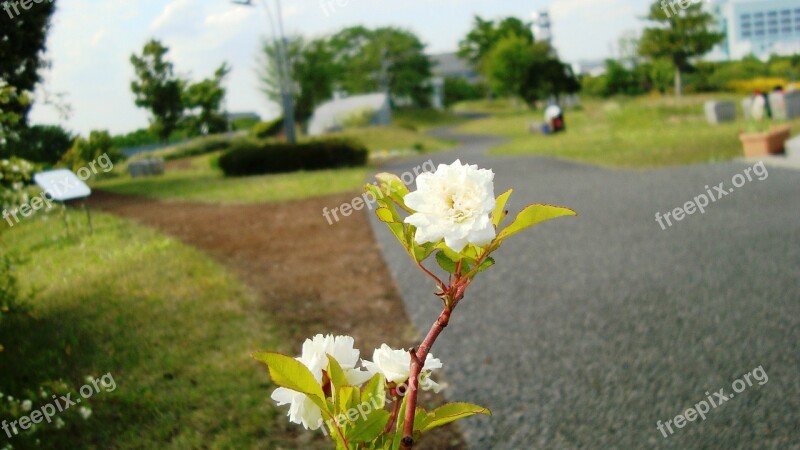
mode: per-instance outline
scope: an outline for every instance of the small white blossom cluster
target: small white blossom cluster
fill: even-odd
[[[295,358],[309,369],[317,381],[322,387],[328,376],[324,373],[329,364],[328,355],[333,357],[343,370],[349,385],[360,386],[376,374],[382,374],[388,383],[399,385],[406,382],[410,375],[410,353],[405,350],[395,350],[384,344],[373,352],[373,361],[360,360],[362,368],[358,368],[360,351],[354,348],[354,339],[349,336],[318,335],[304,341],[301,356]],[[323,423],[321,410],[305,394],[282,387],[276,389],[271,396],[279,406],[290,405],[288,415],[291,422],[303,426],[309,430],[317,430]],[[430,379],[431,371],[442,368],[442,363],[429,354],[425,361],[424,368],[420,376],[420,387],[424,390],[430,390],[438,393],[441,389],[440,385]]]

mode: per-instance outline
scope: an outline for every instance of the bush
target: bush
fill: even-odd
[[[347,129],[350,128],[361,128],[369,126],[371,124],[376,113],[375,109],[370,107],[365,107],[353,110],[343,115],[339,120],[343,128]]]
[[[105,154],[109,157],[113,164],[124,160],[125,157],[118,148],[114,146],[111,136],[107,131],[92,131],[88,139],[80,138],[76,139],[72,146],[63,156],[58,164],[74,171],[86,166],[91,162],[96,160],[100,157]]]
[[[309,142],[293,145],[285,143],[269,143],[252,140],[244,140],[235,142],[231,150],[219,158],[219,166],[227,176],[240,176],[290,172],[301,170],[317,170],[340,167],[359,166],[366,164],[368,157],[368,151],[365,146],[354,141],[341,139],[330,139]]]
[[[0,160],[0,207],[4,210],[14,208],[28,201],[28,196],[26,192],[25,187],[30,184],[34,173],[39,169],[35,164],[23,159],[12,157],[13,158]]]
[[[251,130],[251,136],[258,139],[263,139],[275,137],[279,135],[283,129],[283,119],[282,117],[268,122],[260,122],[255,125]]]

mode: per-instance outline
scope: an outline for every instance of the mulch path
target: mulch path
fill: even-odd
[[[303,339],[318,333],[346,334],[353,336],[364,357],[371,358],[373,349],[385,341],[395,348],[412,346],[415,334],[371,230],[366,214],[354,214],[331,226],[323,217],[322,210],[351,201],[357,192],[284,203],[249,205],[222,205],[159,201],[95,191],[91,199],[92,207],[154,228],[207,253],[237,274],[260,297],[261,305],[284,338],[298,350]],[[446,427],[440,432],[427,435],[419,449],[453,450],[466,448],[460,435],[454,427]],[[445,400],[435,397],[423,397],[423,405],[440,404]]]

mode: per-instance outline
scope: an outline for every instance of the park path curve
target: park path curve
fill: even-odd
[[[495,416],[469,419],[462,427],[472,448],[493,450],[633,448],[700,449],[800,448],[800,201],[800,171],[769,167],[767,180],[750,182],[709,206],[703,214],[692,215],[664,230],[655,222],[655,213],[671,211],[723,181],[730,188],[732,177],[750,167],[740,161],[641,171],[608,169],[543,157],[500,157],[485,152],[500,141],[494,137],[459,135],[441,129],[437,135],[459,139],[459,149],[392,164],[381,169],[401,174],[430,157],[436,163],[449,163],[457,158],[495,170],[497,194],[513,186],[512,216],[527,202],[565,205],[578,211],[579,217],[559,219],[517,236],[499,251],[496,265],[477,279],[432,351],[445,365],[449,400],[473,402],[491,408]],[[440,312],[440,302],[389,232],[373,217],[372,226],[415,326],[424,335]],[[669,421],[719,388],[731,393],[731,382],[761,365],[769,377],[764,385],[756,384],[709,413],[705,421],[693,421],[666,438],[656,428],[657,421]]]

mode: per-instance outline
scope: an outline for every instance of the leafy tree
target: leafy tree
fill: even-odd
[[[336,75],[337,86],[350,93],[364,93],[385,90],[390,93],[394,101],[410,100],[416,106],[427,106],[430,102],[430,88],[428,84],[431,74],[431,64],[429,58],[424,54],[425,46],[416,35],[409,31],[391,27],[385,27],[372,30],[362,27],[353,27],[342,30],[331,38],[330,44],[334,54],[334,61],[337,66]]]
[[[289,40],[287,44],[288,57],[294,83],[292,95],[295,103],[295,120],[301,123],[306,122],[312,115],[315,107],[332,97],[334,84],[336,77],[336,67],[333,61],[333,53],[326,39],[319,39],[308,41],[299,36]],[[262,47],[262,54],[258,63],[260,67],[259,72],[262,92],[271,100],[279,104],[281,100],[280,78],[278,74],[278,53],[272,41],[266,41]]]
[[[178,125],[183,116],[184,107],[182,94],[186,82],[174,74],[172,62],[167,61],[165,57],[169,49],[156,40],[151,40],[145,45],[141,55],[132,54],[130,60],[135,70],[136,80],[131,83],[131,89],[135,96],[135,102],[137,106],[149,109],[152,115],[150,123],[151,130],[163,141],[167,140],[172,132]]]
[[[494,91],[499,94],[522,97],[528,102],[551,96],[557,97],[563,93],[574,93],[580,89],[580,85],[573,73],[570,66],[560,61],[554,54],[551,47],[546,42],[532,43],[523,37],[515,36],[510,36],[501,40],[485,58],[484,70]]]
[[[97,130],[91,132],[88,139],[80,137],[76,139],[71,148],[67,151],[58,164],[76,171],[82,167],[85,167],[89,162],[94,161],[106,153],[113,163],[120,161],[125,159],[123,154],[113,145],[113,141],[110,134],[106,131],[101,131]]]
[[[482,66],[485,58],[501,40],[512,36],[517,37],[531,45],[534,41],[531,23],[524,22],[514,17],[510,17],[497,21],[483,19],[479,16],[475,16],[473,26],[469,33],[459,44],[458,55],[478,67]]]
[[[15,138],[17,135],[15,131],[19,125],[23,120],[23,113],[18,111],[19,105],[27,105],[29,102],[29,98],[24,92],[20,94],[19,90],[12,86],[8,86],[4,81],[0,80],[0,146],[5,146],[9,140]]]
[[[474,100],[483,98],[486,94],[485,86],[472,84],[462,78],[451,77],[447,77],[444,82],[445,104],[448,107],[458,102],[466,100]]]
[[[197,114],[188,118],[188,128],[193,135],[223,132],[227,130],[227,118],[221,108],[226,92],[222,84],[225,78],[232,69],[224,62],[215,72],[214,77],[189,85],[184,94],[184,105],[190,110],[199,110]]]
[[[42,163],[52,165],[58,162],[71,146],[75,137],[69,132],[57,125],[37,125],[20,130],[18,138],[10,140],[7,146],[0,151],[0,157],[4,158],[14,156],[38,163]]]
[[[5,85],[15,88],[17,95],[3,106],[3,111],[16,114],[18,118],[15,126],[24,126],[27,122],[27,115],[31,106],[24,94],[33,91],[36,85],[40,80],[40,69],[44,68],[47,64],[43,57],[46,47],[46,36],[49,30],[51,17],[55,10],[54,2],[37,2],[31,9],[24,11],[24,17],[11,17],[3,11],[0,15],[0,89]],[[8,122],[3,122],[0,118],[0,127],[9,126]]]
[[[691,58],[706,54],[724,39],[724,34],[714,31],[714,17],[709,13],[704,11],[701,6],[693,6],[686,8],[676,8],[674,15],[670,9],[662,7],[662,1],[655,0],[651,6],[645,20],[653,23],[652,27],[645,29],[639,45],[639,52],[643,55],[654,59],[665,58],[672,62],[675,72],[675,91],[677,96],[682,95],[683,89],[682,75],[690,66]]]

